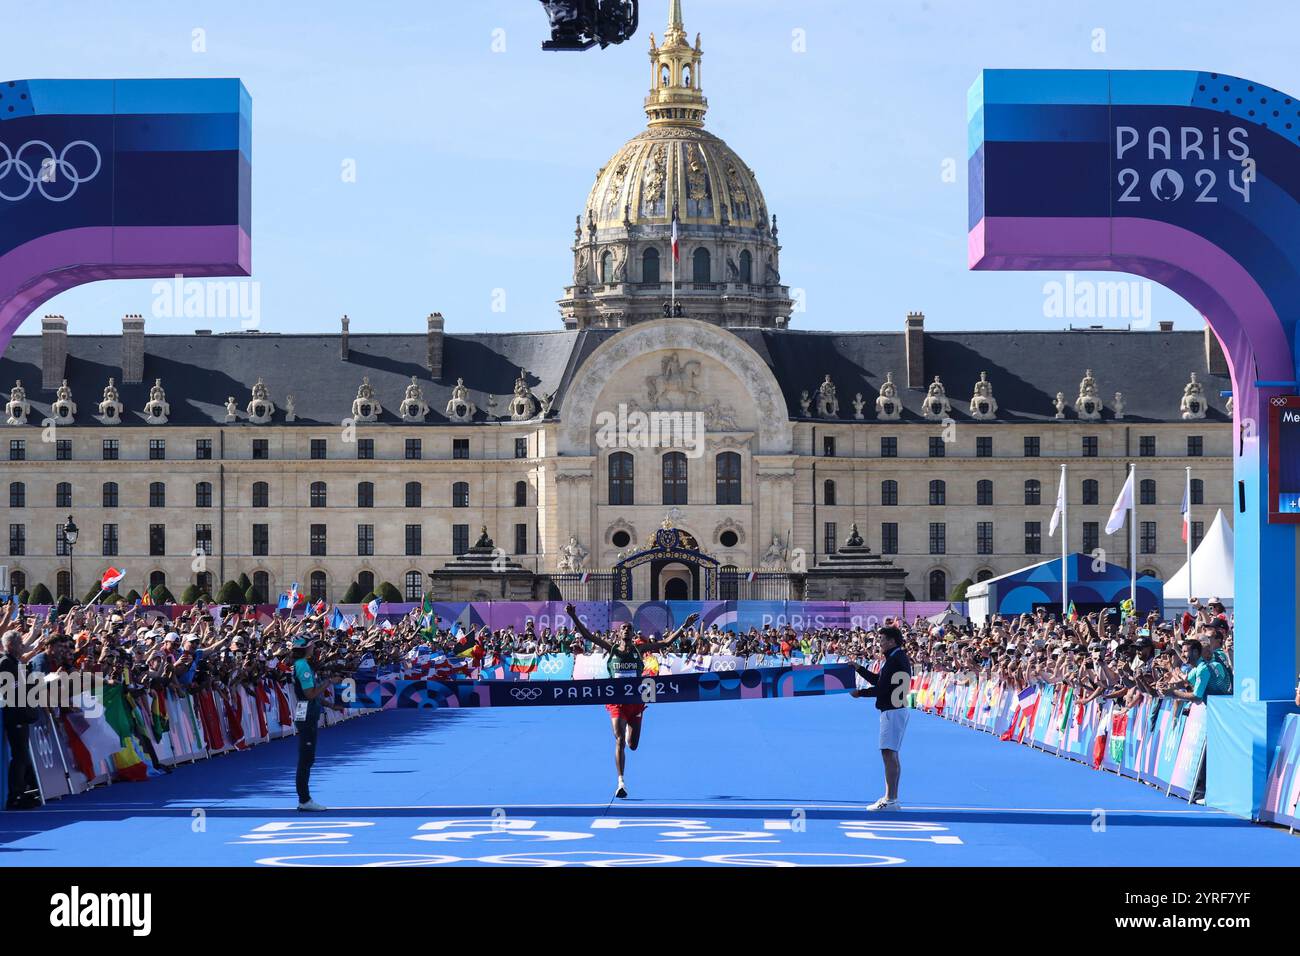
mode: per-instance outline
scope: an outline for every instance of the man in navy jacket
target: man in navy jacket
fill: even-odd
[[[898,793],[901,768],[899,753],[910,714],[907,703],[911,677],[910,665],[903,647],[903,637],[901,631],[893,625],[886,625],[877,631],[879,647],[886,658],[878,673],[854,663],[855,670],[872,686],[864,689],[856,689],[851,693],[854,698],[874,697],[880,720],[880,746],[884,767],[886,793],[868,809],[875,810],[901,810]]]

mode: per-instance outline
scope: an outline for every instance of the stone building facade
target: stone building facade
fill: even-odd
[[[945,599],[962,583],[996,575],[1060,553],[1047,531],[1062,463],[1069,465],[1070,540],[1075,550],[1105,549],[1111,560],[1166,577],[1183,563],[1180,510],[1186,467],[1192,467],[1194,532],[1232,506],[1230,385],[1222,352],[1209,330],[930,332],[921,313],[907,315],[898,332],[821,332],[790,329],[791,301],[778,270],[777,228],[750,168],[703,127],[702,44],[688,42],[677,5],[661,46],[652,39],[648,127],[602,168],[578,222],[574,276],[559,304],[564,329],[535,333],[446,334],[442,315],[429,315],[423,334],[351,335],[346,317],[334,335],[228,334],[150,335],[141,316],[126,316],[121,335],[70,335],[63,317],[46,317],[40,336],[16,336],[0,363],[0,386],[11,390],[0,425],[1,562],[19,586],[69,590],[58,530],[71,514],[82,533],[72,555],[77,597],[110,564],[126,569],[125,590],[164,582],[176,595],[196,580],[212,589],[245,573],[270,601],[292,583],[334,601],[356,580],[365,591],[386,580],[415,600],[438,570],[469,552],[485,528],[510,572],[506,591],[483,586],[470,597],[519,597],[521,568],[534,575],[534,597],[550,597],[562,576],[611,568],[669,523],[719,567],[801,575],[828,566],[855,524],[866,548],[907,572],[906,592],[916,599]],[[1130,461],[1139,464],[1139,554],[1129,555],[1127,534],[1107,538],[1102,529]],[[701,597],[699,579],[668,565],[640,571],[635,597]],[[681,259],[674,315],[669,262],[675,209]]]

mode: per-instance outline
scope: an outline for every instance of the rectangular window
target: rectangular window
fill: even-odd
[[[837,546],[837,527],[836,522],[824,522],[824,531],[823,550],[825,554],[832,554],[836,552]]]
[[[945,457],[946,451],[945,443],[942,437],[932,437],[929,438],[929,457],[934,458],[940,458]]]
[[[269,524],[254,524],[252,527],[252,554],[255,556],[265,556],[269,555]]]
[[[149,460],[165,460],[166,456],[166,444],[165,439],[153,438],[149,440]]]
[[[831,458],[836,457],[836,438],[833,436],[823,436],[823,457]]]
[[[195,460],[211,460],[213,448],[211,439],[196,439],[195,446]]]
[[[63,461],[72,460],[72,441],[68,439],[56,439],[56,460]]]
[[[310,458],[314,460],[324,460],[327,456],[327,444],[326,439],[315,438],[310,440]]]
[[[409,524],[405,526],[405,554],[409,556],[417,556],[422,554],[422,526],[418,524]]]
[[[115,524],[104,524],[102,527],[102,556],[115,556],[119,554],[118,526]]]
[[[976,438],[976,457],[989,458],[993,456],[993,440],[991,436],[982,436]]]
[[[1097,457],[1099,453],[1099,441],[1098,436],[1084,436],[1082,439],[1082,457]]]
[[[357,554],[360,556],[373,556],[374,552],[374,525],[370,524],[359,524],[357,527]]]
[[[119,442],[115,439],[104,439],[102,442],[102,456],[103,460],[119,460]]]
[[[1203,457],[1203,436],[1187,436],[1187,455],[1191,457]]]
[[[941,522],[931,522],[929,528],[929,553],[936,555],[946,553],[946,524]]]
[[[56,528],[55,553],[58,556],[67,556],[69,553],[69,547],[64,535],[64,524],[57,524]]]
[[[1198,548],[1204,537],[1204,521],[1191,521],[1190,543],[1193,550]]]
[[[517,459],[526,459],[528,456],[528,443],[526,437],[516,437],[514,444],[514,457]]]
[[[10,493],[9,495],[11,508],[21,508],[25,507],[25,493],[26,487],[24,482],[12,482],[10,485]]]
[[[326,533],[326,525],[322,524],[312,524],[310,527],[310,554],[313,556],[322,556],[326,555],[327,536]]]
[[[161,508],[165,507],[166,493],[166,485],[161,482],[151,482],[149,488],[149,507],[154,508]]]
[[[165,556],[166,552],[166,526],[162,524],[151,524],[149,528],[149,552],[151,556]]]
[[[466,553],[469,549],[469,526],[465,524],[458,524],[452,526],[452,550],[454,555],[458,555]]]
[[[515,542],[515,548],[514,553],[518,555],[524,555],[528,553],[528,525],[525,523],[517,523],[514,528]]]
[[[885,554],[898,554],[898,524],[893,522],[887,522],[881,524],[881,551]]]
[[[195,529],[195,550],[200,552],[205,555],[212,555],[212,524],[196,524]]]
[[[113,482],[105,482],[102,487],[102,507],[107,508],[114,508],[118,507],[119,501],[119,491],[117,483]]]
[[[196,484],[196,508],[210,508],[212,505],[212,484],[207,481]]]
[[[9,549],[10,556],[21,556],[25,555],[25,525],[21,524],[10,524]]]
[[[10,453],[9,457],[11,461],[21,461],[26,460],[26,449],[25,440],[19,439],[11,439],[10,444]]]
[[[1083,550],[1090,553],[1099,547],[1099,540],[1100,526],[1099,522],[1093,521],[1085,521],[1082,527],[1082,536]]]
[[[370,460],[374,459],[374,439],[370,438],[357,439],[357,460]]]
[[[405,441],[405,459],[410,460],[420,460],[422,457],[422,439],[416,438],[407,438]]]
[[[252,444],[252,460],[269,460],[269,440],[265,439],[253,439]]]
[[[896,458],[898,455],[897,437],[889,436],[883,436],[880,440],[880,457],[885,458]]]
[[[1139,453],[1141,457],[1154,457],[1156,454],[1156,437],[1153,435],[1140,436],[1139,443]]]
[[[1041,526],[1041,522],[1035,521],[1031,522],[1025,522],[1024,529],[1025,530],[1024,553],[1028,555],[1036,555],[1041,553],[1041,541],[1042,537]]]
[[[66,482],[61,482],[56,487],[56,507],[63,508],[72,506],[72,487],[70,483]]]
[[[977,483],[977,506],[993,506],[993,483],[989,480],[982,480]]]
[[[977,522],[977,553],[981,555],[989,555],[993,554],[993,522]]]
[[[469,459],[469,439],[453,439],[453,459]]]
[[[1152,521],[1144,521],[1140,523],[1139,537],[1140,541],[1139,552],[1143,554],[1153,554],[1157,553],[1157,523]]]
[[[1035,458],[1040,457],[1040,438],[1035,436],[1028,436],[1024,438],[1024,449],[1023,456],[1029,458]]]

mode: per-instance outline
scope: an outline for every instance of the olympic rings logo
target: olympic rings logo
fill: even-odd
[[[537,700],[542,694],[541,688],[524,688],[516,687],[511,689],[511,695],[517,700]]]
[[[84,140],[73,141],[58,152],[47,142],[32,139],[13,150],[0,141],[0,200],[17,203],[28,197],[35,188],[43,198],[53,202],[62,202],[72,197],[80,185],[95,178],[103,167],[101,152],[91,143]],[[84,147],[93,156],[93,168],[84,175],[68,154],[78,147]],[[13,188],[13,179],[27,187],[15,195],[6,192],[6,187]],[[65,194],[60,195],[57,190],[48,187],[61,181],[70,185]],[[82,163],[88,166],[87,158],[83,154]]]

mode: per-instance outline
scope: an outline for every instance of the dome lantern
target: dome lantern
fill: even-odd
[[[702,54],[698,33],[693,48],[688,41],[683,24],[680,0],[671,0],[668,25],[662,45],[657,46],[652,33],[649,53],[652,67],[651,90],[645,101],[645,109],[650,126],[667,125],[702,127],[708,103],[702,93],[700,69]]]

